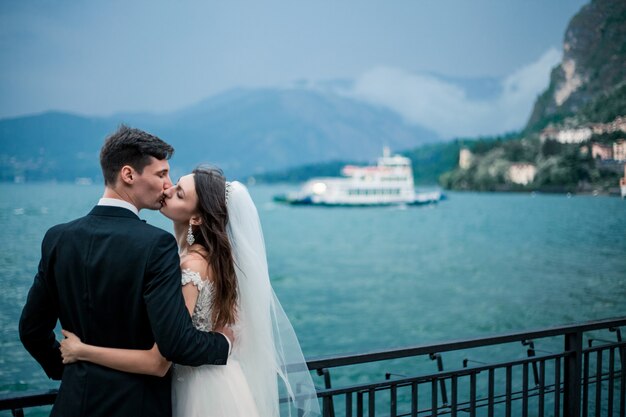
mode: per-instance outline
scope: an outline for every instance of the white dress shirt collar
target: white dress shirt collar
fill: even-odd
[[[101,198],[98,203],[98,206],[111,206],[124,208],[129,210],[138,216],[139,212],[137,208],[132,204],[126,201],[120,199],[110,198]]]

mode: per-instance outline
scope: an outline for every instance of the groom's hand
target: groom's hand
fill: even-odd
[[[232,350],[233,345],[235,342],[235,336],[233,330],[229,327],[221,327],[223,328],[216,329],[216,332],[223,334],[228,340],[230,345],[229,353],[229,355]]]

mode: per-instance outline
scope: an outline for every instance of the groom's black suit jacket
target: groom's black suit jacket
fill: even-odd
[[[85,343],[101,346],[132,349],[150,349],[156,341],[161,353],[172,362],[186,365],[225,364],[228,354],[228,343],[222,334],[200,332],[194,328],[182,298],[179,258],[174,237],[161,229],[148,225],[126,208],[97,205],[87,216],[52,228],[46,233],[42,245],[41,261],[20,320],[20,337],[25,347],[40,364],[51,379],[63,379],[51,415],[67,417],[80,416],[171,416],[171,389],[170,374],[162,378],[116,371],[85,361],[63,366],[54,330],[58,318],[62,327],[77,334]]]

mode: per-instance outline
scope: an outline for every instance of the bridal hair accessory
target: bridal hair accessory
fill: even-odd
[[[187,235],[186,240],[189,246],[194,245],[192,244],[196,241],[195,240],[193,233],[191,221],[190,221]]]

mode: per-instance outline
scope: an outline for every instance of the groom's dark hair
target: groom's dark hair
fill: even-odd
[[[100,162],[104,178],[105,185],[114,185],[116,181],[118,173],[123,166],[129,165],[134,169],[141,174],[143,170],[150,162],[150,156],[159,160],[170,159],[174,152],[174,148],[170,145],[159,138],[144,131],[132,128],[122,124],[117,131],[106,138],[100,152]]]

